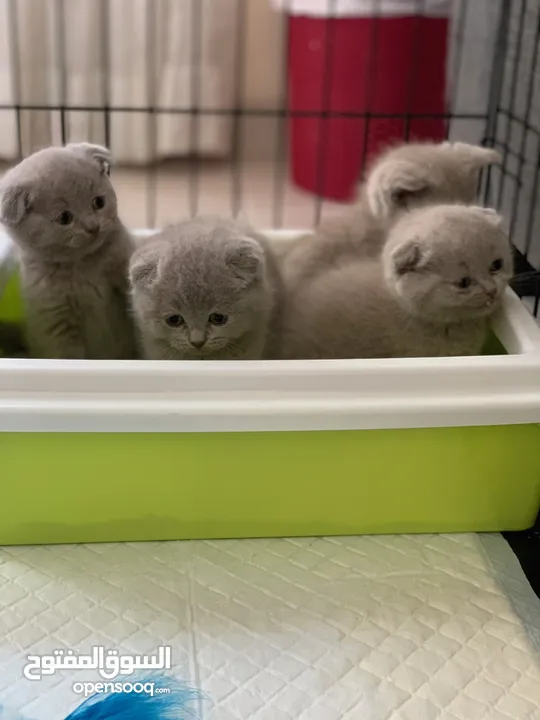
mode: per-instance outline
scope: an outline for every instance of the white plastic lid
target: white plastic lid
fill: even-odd
[[[269,0],[275,9],[293,15],[302,15],[318,17],[351,17],[423,15],[428,16],[451,17],[453,0]]]

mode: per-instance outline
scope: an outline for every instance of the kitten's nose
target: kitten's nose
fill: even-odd
[[[206,338],[204,334],[200,332],[195,332],[190,335],[189,339],[190,343],[194,348],[198,349],[202,347],[206,342]]]
[[[91,225],[88,225],[87,228],[88,232],[93,235],[96,236],[99,232],[99,224],[95,224]]]
[[[488,296],[489,300],[493,301],[497,296],[497,289],[495,288],[491,288],[487,290],[486,291],[486,295]]]

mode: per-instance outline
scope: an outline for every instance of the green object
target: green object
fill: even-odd
[[[12,273],[9,278],[2,292],[2,288],[0,288],[1,295],[0,310],[0,320],[22,322],[24,319],[24,309],[19,278],[17,274]]]
[[[534,522],[540,495],[539,449],[540,429],[537,425],[326,432],[120,434],[0,433],[0,452],[4,481],[0,514],[0,544],[57,543],[169,539],[388,533],[409,533],[510,530],[529,527]]]
[[[491,426],[376,430],[198,433],[54,432],[0,432],[0,461],[3,483],[0,510],[0,544],[58,543],[240,537],[520,530],[532,525],[540,503],[540,426],[533,423]],[[17,280],[11,279],[0,302],[0,318],[14,320],[23,318]],[[494,335],[486,352],[505,353]]]
[[[1,295],[0,310],[0,320],[2,321],[22,323],[24,315],[22,298],[21,297],[19,280],[17,274],[11,274],[5,286]],[[0,358],[4,357],[8,357],[12,354],[6,348],[2,346],[2,336],[0,333]],[[0,287],[0,292],[2,291],[2,287]]]

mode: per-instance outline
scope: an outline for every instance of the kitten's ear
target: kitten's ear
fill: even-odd
[[[422,168],[411,162],[400,160],[386,163],[375,169],[367,181],[367,197],[369,208],[374,216],[380,218],[390,218],[396,211],[407,207],[410,199],[423,193],[429,189],[429,179],[425,174]]]
[[[398,277],[417,270],[422,259],[422,251],[420,245],[414,240],[402,243],[391,253],[391,260],[394,271]]]
[[[31,197],[30,193],[26,188],[15,185],[11,186],[7,185],[0,187],[0,221],[7,226],[17,226],[28,214],[31,207]]]
[[[264,251],[261,245],[255,240],[246,237],[241,239],[239,243],[229,249],[226,256],[226,263],[235,273],[239,278],[245,281],[249,284],[258,277],[263,266],[264,262]]]
[[[135,252],[131,259],[129,266],[129,279],[132,287],[148,288],[158,280],[160,275],[160,262],[162,255],[157,248],[145,247]]]
[[[476,172],[487,166],[495,164],[500,164],[502,160],[500,153],[496,149],[472,145],[460,142],[457,142],[452,144],[452,150],[460,155],[460,162],[469,167],[471,170]]]
[[[111,152],[105,147],[88,143],[73,143],[66,145],[67,149],[85,156],[89,159],[98,164],[103,175],[110,175],[110,167],[113,161]]]

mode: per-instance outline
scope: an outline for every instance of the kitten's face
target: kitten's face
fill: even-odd
[[[21,188],[22,195],[18,200],[24,207],[16,223],[10,229],[15,239],[23,248],[46,257],[67,260],[78,260],[98,250],[107,240],[117,223],[117,200],[105,166],[79,152],[75,152],[67,148],[51,148],[26,159],[12,171],[13,187]]]
[[[487,317],[495,311],[513,273],[510,244],[506,235],[499,226],[499,217],[475,208],[439,206],[411,213],[411,217],[395,226],[385,260],[386,277],[401,301],[415,315],[447,322]]]
[[[224,269],[220,277],[193,278],[185,267],[181,273],[170,273],[165,269],[159,285],[151,297],[153,304],[151,318],[154,333],[170,350],[172,356],[180,354],[187,359],[202,359],[225,355],[235,357],[242,354],[242,343],[246,336],[252,333],[256,302],[253,289],[247,289],[237,282],[235,278]]]
[[[222,232],[214,232],[215,228],[198,228],[193,232],[195,222],[167,230],[163,235],[166,239],[156,238],[154,248],[149,244],[132,258],[131,277],[135,309],[146,329],[164,350],[164,357],[190,359],[230,359],[241,358],[254,335],[266,322],[271,308],[262,252],[255,242],[241,237],[234,229],[227,228]]]

